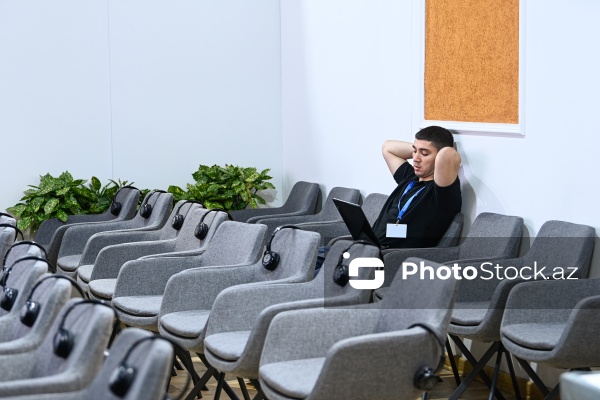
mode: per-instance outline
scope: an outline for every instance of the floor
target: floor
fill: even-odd
[[[443,370],[440,376],[444,381],[438,385],[430,393],[428,399],[435,400],[448,399],[456,387],[451,371]],[[459,399],[466,400],[481,400],[488,399],[489,391],[486,386],[478,382],[474,382]],[[172,378],[169,390],[169,397],[174,398],[180,395],[185,386],[187,375],[184,371],[179,371],[177,376]],[[209,391],[202,391],[203,398],[208,399],[213,399],[217,383],[216,379],[211,379],[207,384]],[[227,376],[227,381],[239,398],[243,398],[239,385],[236,378]],[[193,357],[193,361],[197,372],[201,375],[206,369],[197,357]],[[252,398],[257,392],[251,384],[246,380],[248,391]],[[229,400],[227,394],[221,393],[221,399],[225,400]],[[507,400],[514,400],[514,397],[503,393]]]

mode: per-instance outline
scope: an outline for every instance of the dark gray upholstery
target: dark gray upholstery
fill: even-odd
[[[458,262],[461,267],[471,266],[479,271],[479,278],[470,280],[464,278],[461,282],[457,299],[449,328],[450,337],[459,347],[461,338],[493,343],[479,362],[484,363],[494,355],[494,347],[501,357],[504,350],[500,343],[501,338],[500,329],[509,293],[515,290],[526,280],[537,279],[544,279],[544,276],[535,274],[535,270],[544,268],[550,280],[555,267],[567,271],[571,268],[578,268],[573,276],[577,278],[587,278],[595,239],[595,231],[592,227],[560,221],[548,221],[542,225],[528,252],[522,257],[495,260],[491,262]],[[530,319],[531,324],[525,331],[531,332],[520,338],[526,341],[536,337],[530,345],[548,349],[557,337],[557,326],[535,326],[536,320]],[[519,278],[514,271],[510,273],[512,278],[508,279],[504,275],[490,274],[484,270],[507,271],[510,266],[521,273]],[[477,367],[457,390],[456,395],[460,395],[470,381],[479,372]],[[543,311],[550,319],[552,314],[565,315],[561,310]],[[548,292],[544,298],[554,298],[558,293]],[[514,332],[510,326],[506,331],[508,336]],[[564,285],[570,281],[560,281]],[[532,304],[536,299],[530,297]]]
[[[12,323],[0,325],[0,355],[20,353],[32,350],[39,346],[50,328],[62,306],[67,302],[71,294],[71,284],[63,279],[46,279],[37,287],[31,299],[40,305],[40,309],[32,328],[20,322],[20,313],[13,316]],[[38,281],[44,278],[53,275],[45,274],[38,279]],[[26,299],[31,295],[30,291],[24,294]]]
[[[513,257],[517,255],[523,228],[523,221],[522,217],[508,216],[492,213],[481,213],[474,220],[471,229],[462,244],[454,247],[446,247],[403,249],[392,249],[384,251],[384,259],[386,271],[386,281],[381,289],[376,290],[376,298],[382,298],[389,284],[404,261],[409,257],[417,257],[441,263],[449,263],[453,260],[461,260],[466,261],[482,259],[491,260]],[[451,224],[450,229],[454,232],[458,232],[459,223],[455,225]],[[461,216],[458,220],[463,221]]]
[[[185,203],[181,201],[176,205],[167,221],[161,229],[149,231],[119,231],[95,235],[88,241],[77,270],[77,280],[86,290],[94,270],[98,268],[96,279],[116,278],[120,268],[125,262],[149,255],[189,250],[198,250],[189,254],[201,254],[207,241],[195,238],[193,233],[201,218],[208,210],[202,209],[197,212],[201,205],[194,203]],[[174,229],[171,222],[179,210],[180,215],[185,216],[183,224],[179,230]],[[106,270],[106,274],[98,275],[102,270]],[[216,219],[226,219],[223,215]]]
[[[315,213],[320,194],[319,184],[301,181],[297,181],[294,185],[291,190],[286,201],[281,207],[234,210],[230,212],[235,221],[253,223],[257,223],[260,219],[269,218],[275,218],[293,216],[310,215]]]
[[[279,253],[280,263],[273,272],[264,268],[261,260],[251,266],[228,268],[194,268],[175,275],[169,279],[161,307],[158,328],[162,336],[172,339],[186,349],[202,353],[206,323],[211,313],[214,301],[224,289],[235,291],[248,287],[260,287],[266,284],[275,285],[306,282],[312,279],[318,248],[318,235],[314,232],[287,229],[277,232],[270,249]],[[246,304],[243,297],[238,299],[240,304]]]
[[[73,347],[67,358],[61,358],[54,353],[54,339],[62,321],[62,317],[67,310],[82,299],[71,299],[62,309],[40,346],[31,351],[8,355],[0,355],[0,397],[23,395],[31,395],[45,393],[57,393],[77,391],[88,385],[100,370],[103,360],[103,354],[110,336],[114,314],[109,308],[94,304],[84,304],[75,308],[68,315],[63,326],[70,331],[74,338]]]
[[[333,187],[328,196],[322,209],[319,213],[311,215],[284,217],[261,219],[257,222],[264,224],[268,227],[268,233],[271,234],[278,226],[287,225],[294,225],[307,223],[316,224],[320,224],[343,223],[342,219],[338,211],[333,202],[333,198],[337,198],[343,200],[354,203],[359,203],[361,199],[360,191],[356,189],[352,189],[340,187]],[[321,242],[327,243],[327,238]]]
[[[204,352],[210,364],[222,372],[232,373],[237,376],[254,379],[258,377],[258,367],[268,328],[274,317],[284,311],[307,308],[322,308],[326,303],[329,307],[366,303],[371,291],[354,289],[351,285],[339,286],[333,282],[333,274],[341,254],[353,242],[347,241],[338,241],[332,247],[317,277],[312,281],[299,284],[278,284],[265,287],[247,286],[230,288],[221,292],[213,304],[210,319],[206,327],[206,338],[204,342]],[[351,247],[350,258],[344,262],[349,263],[357,257],[378,257],[378,251],[375,247],[358,244]],[[360,279],[371,279],[374,271],[370,268],[359,268]],[[180,338],[177,340],[189,345],[190,343]],[[200,342],[198,344],[196,350],[201,350]]]
[[[83,253],[85,253],[88,242],[91,240],[90,246],[91,258],[95,258],[98,248],[94,243],[97,239],[100,244],[104,242],[106,235],[110,235],[115,231],[122,231],[126,230],[130,232],[157,230],[161,228],[166,222],[172,207],[173,198],[172,194],[166,193],[156,193],[150,192],[146,197],[147,201],[152,207],[152,214],[147,218],[142,217],[139,211],[133,219],[122,221],[113,221],[101,223],[85,224],[79,224],[70,226],[64,235],[58,255],[57,268],[58,272],[76,279],[76,271],[80,264]]]
[[[42,222],[35,235],[35,240],[46,248],[48,255],[48,259],[54,264],[56,264],[60,247],[65,233],[71,225],[83,223],[101,223],[109,221],[118,221],[129,220],[135,216],[140,195],[140,191],[134,188],[128,188],[124,187],[116,195],[115,201],[120,202],[122,206],[118,215],[114,216],[109,209],[105,212],[100,214],[70,215],[65,223],[56,218],[50,219]]]
[[[225,267],[230,268],[243,265],[248,266],[255,264],[259,260],[266,238],[266,226],[257,224],[249,224],[231,221],[226,221],[219,225],[207,249],[202,255],[189,257],[166,257],[141,259],[127,262],[122,268],[116,281],[112,302],[121,320],[126,324],[153,330],[157,330],[157,322],[163,296],[169,280],[173,275],[192,268],[207,267]],[[102,297],[104,279],[90,282],[90,291],[92,295]]]
[[[296,224],[296,226],[306,230],[317,232],[321,235],[321,245],[328,243],[333,239],[339,237],[345,237],[350,234],[346,224],[341,220],[337,221],[311,222],[307,222]],[[389,196],[377,193],[370,193],[365,199],[361,207],[371,226],[375,221],[388,197]],[[347,239],[351,240],[351,237]]]
[[[439,342],[444,340],[450,316],[457,281],[453,279],[420,280],[418,276],[403,280],[398,276],[392,283],[393,295],[388,296],[380,303],[336,309],[324,309],[316,308],[283,312],[274,318],[269,328],[260,362],[259,372],[261,387],[270,400],[297,398],[310,399],[416,399],[421,392],[413,383],[416,372],[425,365],[435,367],[443,350]],[[435,333],[436,338],[427,330],[413,324],[423,324]],[[421,259],[412,258],[408,261],[419,263]],[[429,263],[434,269],[439,266],[434,263]]]

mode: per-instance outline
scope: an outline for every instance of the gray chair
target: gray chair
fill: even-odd
[[[60,247],[65,233],[71,225],[83,223],[101,223],[111,221],[118,221],[129,220],[135,216],[140,194],[138,189],[131,187],[123,187],[115,195],[114,203],[119,203],[121,206],[118,214],[114,215],[109,208],[106,212],[99,214],[68,215],[66,223],[57,218],[53,218],[42,222],[35,235],[35,240],[46,248],[49,260],[52,264],[56,264]]]
[[[75,307],[82,299],[71,299],[62,309],[40,346],[29,352],[7,355],[0,355],[0,397],[23,395],[35,395],[45,393],[57,393],[77,391],[89,385],[102,366],[104,352],[108,343],[112,328],[114,315],[112,310],[102,305],[85,303]],[[67,330],[73,339],[70,351],[63,344],[57,352],[54,343],[57,335],[65,336],[64,331],[58,332],[61,328]]]
[[[126,230],[130,232],[156,230],[160,229],[166,222],[172,207],[173,198],[172,194],[157,192],[150,192],[145,198],[139,211],[133,219],[122,221],[113,221],[101,223],[85,224],[81,224],[70,226],[64,235],[58,255],[57,268],[58,272],[72,278],[76,278],[76,271],[80,264],[81,259],[89,240],[93,243],[96,237],[105,235],[109,232]],[[143,208],[152,210],[149,215],[143,216]]]
[[[26,299],[38,303],[37,317],[32,320],[29,318],[23,322],[22,313],[26,306],[19,310],[18,318],[13,318],[12,323],[0,325],[0,355],[14,354],[31,351],[40,345],[50,328],[60,310],[69,299],[71,295],[71,284],[63,279],[56,279],[58,276],[51,274],[44,274],[37,281],[30,292],[24,294]]]
[[[370,291],[354,289],[351,285],[340,286],[333,281],[334,272],[342,255],[353,242],[347,241],[338,241],[332,247],[325,260],[322,270],[313,281],[299,284],[279,284],[266,287],[247,286],[230,288],[221,292],[214,302],[205,330],[206,336],[203,347],[201,342],[197,342],[195,351],[204,352],[211,372],[231,373],[236,376],[254,381],[258,378],[258,367],[268,327],[275,316],[284,311],[307,308],[318,308],[357,304],[369,302]],[[355,244],[349,249],[350,257],[344,262],[348,264],[357,257],[379,257],[379,252],[375,247],[361,244]],[[370,279],[373,275],[373,268],[360,268],[359,279]],[[245,387],[243,380],[238,378],[241,388]],[[196,388],[201,387],[202,381],[197,383]],[[192,344],[186,341],[186,345]]]
[[[119,399],[134,400],[165,400],[165,393],[172,366],[173,352],[170,344],[163,340],[147,340],[152,334],[144,330],[134,328],[130,328],[123,331],[117,336],[101,369],[90,384],[80,390],[70,392],[41,394],[11,397],[7,399],[20,400],[115,400]],[[135,346],[126,361],[127,366],[135,369],[135,374],[124,396],[116,395],[110,388],[111,378],[115,372],[123,363],[125,355]]]
[[[8,250],[5,254],[2,263],[3,267],[6,268],[10,267],[15,261],[21,258],[28,256],[34,256],[42,258],[47,259],[46,252],[45,248],[34,241],[25,240],[14,243]]]
[[[78,278],[85,289],[92,297],[108,300],[112,298],[120,270],[127,262],[135,260],[143,260],[153,258],[177,258],[192,257],[202,255],[207,249],[219,226],[228,218],[226,212],[210,212],[204,209],[199,209],[194,211],[191,217],[183,225],[181,234],[175,240],[156,242],[142,242],[108,247],[101,252],[95,264],[90,268],[84,268],[80,274],[78,268]],[[196,238],[194,232],[200,221],[207,224],[208,228],[206,235],[201,239]],[[148,254],[154,251],[166,251],[156,254]],[[90,287],[90,282],[94,282]],[[173,252],[165,252],[170,250]]]
[[[291,190],[286,201],[281,207],[234,210],[230,212],[235,221],[253,223],[257,223],[260,219],[269,218],[274,218],[306,215],[310,215],[315,213],[318,201],[320,197],[320,189],[318,185],[319,184],[301,181],[297,181],[294,185]]]
[[[528,252],[522,257],[497,260],[490,262],[458,262],[461,269],[469,265],[478,271],[478,279],[462,279],[449,328],[449,336],[474,368],[460,384],[450,399],[457,399],[477,375],[481,376],[490,388],[491,393],[496,391],[496,384],[500,362],[505,354],[515,390],[518,391],[511,360],[508,356],[501,340],[500,330],[506,304],[510,292],[517,285],[529,279],[544,279],[544,277],[535,273],[536,266],[545,267],[547,272],[557,268],[577,268],[573,277],[578,278],[587,278],[595,239],[595,229],[589,226],[559,221],[547,221],[540,229]],[[460,338],[464,338],[492,344],[478,361],[463,344]],[[496,354],[495,375],[491,382],[482,371],[483,366]],[[501,275],[496,271],[506,271],[507,276]],[[515,271],[520,271],[520,277],[514,277]],[[454,377],[459,382],[458,375]],[[553,292],[548,295],[554,297]],[[497,397],[501,396],[496,392]]]
[[[259,260],[266,237],[266,227],[258,224],[249,224],[231,221],[226,221],[219,225],[207,249],[202,255],[191,257],[170,257],[152,258],[130,261],[123,266],[116,281],[112,295],[112,303],[121,319],[125,324],[156,331],[162,301],[168,281],[173,275],[192,268],[207,267],[220,267],[251,266]],[[106,288],[102,286],[104,282],[100,280],[90,282],[90,291],[93,296],[108,296],[112,287]]]
[[[3,272],[1,280],[3,284],[0,307],[0,331],[11,328],[14,324],[18,323],[22,307],[26,304],[28,294],[39,277],[48,271],[48,264],[43,261],[39,261],[35,259],[19,259],[9,265]],[[10,296],[6,293],[10,291]]]
[[[267,225],[269,235],[279,226],[286,225],[295,225],[303,223],[321,223],[342,222],[342,219],[338,211],[333,202],[333,198],[337,198],[343,200],[355,203],[359,203],[361,199],[360,190],[340,187],[335,187],[331,189],[323,207],[319,213],[311,215],[295,216],[271,218],[264,218],[257,221],[259,223]]]
[[[386,280],[381,288],[375,291],[374,300],[380,300],[384,296],[391,281],[402,264],[409,257],[417,257],[441,263],[452,263],[459,259],[463,262],[480,260],[485,261],[515,257],[518,253],[523,227],[523,218],[485,212],[478,215],[473,222],[471,229],[462,244],[452,247],[419,248],[411,249],[392,249],[384,251],[384,260],[386,271]],[[451,225],[450,229],[456,232],[456,227]]]
[[[9,248],[17,241],[19,233],[21,235],[21,239],[23,239],[21,231],[17,228],[15,219],[6,215],[0,215],[0,259],[4,259],[4,257]]]
[[[319,222],[307,222],[296,224],[300,228],[317,232],[321,235],[321,245],[331,242],[335,238],[342,237],[345,239],[352,240],[352,238],[347,236],[350,234],[345,223],[341,220],[341,216],[338,216],[339,220]],[[371,193],[365,198],[361,207],[371,226],[373,225],[379,214],[384,204],[388,197],[387,195],[376,193]]]
[[[197,249],[201,248],[203,242],[193,236],[194,229],[199,222],[199,218],[207,211],[203,208],[200,214],[193,213],[202,206],[200,204],[180,201],[172,211],[167,223],[157,230],[146,231],[134,230],[116,231],[105,233],[95,234],[88,240],[77,270],[77,280],[86,291],[94,269],[98,268],[98,271],[109,268],[113,270],[113,277],[116,278],[119,269],[125,262],[149,255],[179,251]],[[183,219],[182,225],[173,225],[173,221],[177,219]]]
[[[416,377],[425,365],[433,369],[440,369],[444,350],[443,345],[454,300],[457,281],[453,279],[420,279],[414,276],[404,280],[397,276],[392,285],[394,296],[388,296],[380,303],[333,309],[310,309],[287,311],[276,316],[269,327],[259,366],[260,388],[270,400],[298,398],[309,400],[316,399],[336,400],[341,399],[416,399],[424,390],[415,386]],[[425,261],[434,269],[438,268],[438,264],[410,257],[411,262]]]

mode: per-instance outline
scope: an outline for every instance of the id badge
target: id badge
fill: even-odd
[[[405,224],[400,224],[388,223],[387,226],[386,233],[386,237],[391,238],[406,238],[407,234],[407,225]]]

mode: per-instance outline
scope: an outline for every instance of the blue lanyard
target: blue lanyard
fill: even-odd
[[[402,218],[412,201],[425,187],[423,187],[420,189],[408,199],[404,206],[400,209],[400,207],[401,201],[405,194],[414,186],[415,182],[416,181],[411,181],[407,186],[400,198],[399,200],[398,207],[399,211],[397,224]]]

